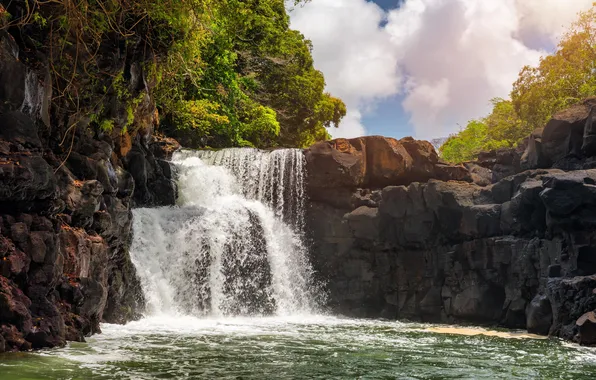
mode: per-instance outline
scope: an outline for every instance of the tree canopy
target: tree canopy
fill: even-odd
[[[541,58],[539,65],[535,67],[526,66],[521,70],[510,95],[510,100],[492,99],[493,111],[485,118],[470,121],[462,131],[450,137],[440,149],[442,158],[451,162],[461,162],[475,158],[479,152],[504,147],[513,147],[530,134],[534,129],[543,127],[553,114],[587,97],[596,96],[596,4],[590,10],[580,13],[561,40],[555,53]]]
[[[237,1],[225,0],[212,3],[200,13],[202,18],[201,26],[210,32],[201,34],[200,48],[191,55],[199,58],[192,61],[191,74],[179,70],[169,78],[170,84],[160,87],[159,101],[166,114],[166,122],[186,144],[219,147],[224,146],[304,146],[329,138],[326,128],[338,125],[347,111],[343,102],[324,91],[325,83],[322,73],[314,69],[310,43],[300,33],[289,28],[289,20],[283,0],[262,1],[258,0]],[[194,46],[182,47],[193,50]]]
[[[162,129],[180,139],[188,146],[205,147],[253,146],[258,147],[293,146],[301,147],[328,138],[327,128],[338,125],[346,112],[345,103],[325,92],[325,81],[322,73],[314,68],[310,42],[300,33],[291,29],[285,0],[77,0],[18,0],[6,8],[19,14],[14,17],[3,10],[0,27],[7,28],[19,27],[27,30],[19,35],[37,35],[37,39],[24,37],[25,41],[49,48],[50,62],[58,83],[56,91],[66,94],[117,93],[119,99],[129,105],[130,121],[142,99],[122,83],[131,75],[126,67],[117,73],[108,73],[102,66],[102,48],[108,46],[117,54],[125,44],[136,54],[150,50],[153,57],[142,69],[147,80],[153,84],[153,94],[160,113]],[[107,110],[94,104],[92,100],[77,97],[76,108],[89,115],[92,124],[104,129],[112,129],[115,123]],[[297,0],[290,3],[296,5],[306,1]]]

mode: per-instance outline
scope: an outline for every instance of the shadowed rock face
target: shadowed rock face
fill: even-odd
[[[9,34],[0,31],[0,352],[60,346],[68,340],[81,341],[87,336],[99,332],[100,321],[123,323],[140,316],[144,303],[139,281],[128,253],[131,235],[132,206],[166,205],[175,203],[176,191],[172,178],[174,174],[166,160],[178,146],[172,139],[152,138],[149,131],[131,138],[127,133],[115,138],[88,132],[83,128],[75,130],[75,136],[67,138],[71,147],[58,145],[63,138],[61,127],[45,123],[58,118],[55,114],[50,118],[51,105],[36,107],[34,113],[25,105],[25,94],[35,92],[47,94],[43,84],[21,60],[17,59],[19,48]],[[144,115],[137,115],[143,120],[152,120],[153,108],[148,107]]]
[[[544,128],[535,130],[528,140],[528,146],[521,158],[521,169],[529,169],[555,167],[567,170],[589,169],[596,167],[596,127],[593,108],[596,104],[596,98],[589,98],[555,115]]]
[[[468,174],[451,177],[472,179],[474,183],[443,180],[436,156],[424,149],[428,144],[407,139],[407,144],[427,153],[414,157],[401,141],[371,137],[320,143],[307,150],[310,198],[307,226],[312,243],[312,258],[316,271],[327,284],[330,308],[336,312],[357,317],[405,318],[433,322],[472,322],[527,329],[531,332],[558,336],[585,344],[595,344],[593,314],[596,306],[596,169],[570,170],[532,166],[532,170],[521,171],[521,156],[530,156],[537,145],[535,133],[523,149],[498,151],[483,155],[478,162],[466,164]],[[581,149],[584,143],[559,131],[546,134],[548,162],[568,162],[573,155],[578,164],[573,168],[582,168],[592,160],[588,149]],[[578,136],[587,135],[574,130],[574,126],[585,125],[591,113],[588,100],[573,110],[559,115],[545,130],[561,128]],[[533,162],[544,164],[546,157],[537,157]],[[419,163],[423,170],[413,169]]]

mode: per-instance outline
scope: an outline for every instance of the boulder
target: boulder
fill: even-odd
[[[459,180],[472,181],[469,173],[463,165],[448,165],[439,162],[438,156],[432,145],[428,142],[415,140],[410,137],[399,140],[377,136],[367,136],[353,139],[339,139],[317,143],[305,151],[306,156],[308,177],[308,185],[313,193],[318,189],[324,189],[341,187],[354,189],[359,187],[374,188],[381,188],[386,186],[405,185],[415,182],[425,182],[433,178],[445,180]]]
[[[553,164],[567,156],[581,156],[582,152],[588,153],[593,149],[592,142],[592,129],[591,125],[586,129],[586,125],[591,123],[592,108],[596,103],[596,98],[589,98],[575,105],[556,114],[552,118],[547,124],[544,129],[541,140],[543,153],[547,157],[550,164]],[[584,130],[586,130],[587,136],[587,142],[584,148]]]
[[[551,304],[549,298],[544,295],[536,295],[526,309],[526,327],[529,333],[544,335],[548,335],[553,321],[553,316]]]
[[[492,170],[473,162],[463,164],[469,173],[471,181],[476,184],[480,186],[490,186],[493,182],[493,175]]]
[[[29,155],[15,155],[2,159],[0,156],[0,202],[13,202],[17,202],[39,200],[43,200],[53,197],[56,193],[57,182],[53,170],[43,158],[39,156]]]
[[[520,166],[522,170],[528,170],[540,168],[545,168],[549,166],[549,158],[545,154],[543,150],[542,143],[542,136],[544,129],[540,128],[533,131],[529,137],[527,146],[521,158],[520,162]]]
[[[41,264],[45,263],[46,250],[47,252],[46,240],[51,240],[51,234],[46,231],[34,231],[29,236],[28,249],[27,251],[31,258],[34,263]]]
[[[180,144],[175,139],[158,134],[154,134],[150,146],[152,152],[155,158],[165,160],[171,160],[174,153],[181,148]]]
[[[521,171],[520,164],[520,160],[525,146],[523,143],[519,146],[514,148],[503,148],[486,152],[481,152],[478,156],[477,161],[473,163],[479,166],[489,170],[491,175],[490,182],[495,183],[509,176],[517,174]]]
[[[364,183],[365,175],[365,164],[362,150],[359,150],[351,144],[351,140],[343,139],[337,139],[332,141],[320,142],[310,147],[306,152],[307,169],[309,174],[308,181],[309,187],[314,188],[333,188],[338,187],[355,188],[360,186]]]
[[[584,314],[577,320],[576,325],[579,327],[578,342],[583,345],[596,345],[596,311],[592,311]]]
[[[428,178],[434,178],[443,181],[459,181],[472,182],[473,178],[468,170],[465,166],[461,165],[453,165],[440,163],[435,165],[434,170],[434,175]]]

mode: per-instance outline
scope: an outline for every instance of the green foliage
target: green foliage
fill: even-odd
[[[462,162],[471,160],[477,155],[483,145],[486,138],[487,130],[487,125],[481,121],[473,120],[468,123],[466,127],[456,135],[450,136],[446,142],[440,147],[441,155],[444,160],[451,162]]]
[[[446,161],[458,163],[472,160],[477,156],[479,152],[502,148],[513,147],[522,139],[527,136],[529,132],[517,115],[511,101],[505,100],[500,98],[496,98],[491,100],[493,107],[491,114],[480,120],[476,120],[470,121],[464,129],[458,133],[449,137],[449,138],[440,148],[441,157]]]
[[[47,25],[47,19],[43,17],[40,13],[37,12],[33,14],[32,19],[33,22],[36,23],[41,26],[44,27]]]
[[[553,114],[587,97],[596,95],[596,28],[596,6],[591,9],[580,14],[578,19],[570,28],[559,44],[557,53],[542,58],[538,67],[524,67],[515,83],[511,96],[515,109],[520,118],[529,125],[530,129],[541,128]]]
[[[197,12],[204,29],[195,32],[190,44],[185,42],[174,47],[176,54],[170,54],[166,73],[161,72],[161,83],[157,92],[158,102],[173,133],[187,144],[216,147],[231,146],[269,147],[274,146],[304,146],[329,137],[324,128],[338,125],[345,113],[345,105],[339,100],[324,93],[325,82],[322,74],[314,69],[309,42],[299,33],[289,29],[289,21],[283,0],[262,1],[258,0],[237,1],[226,0],[212,3],[209,11]],[[210,104],[197,122],[192,123],[185,102],[201,101],[203,106]],[[200,127],[187,127],[192,124],[200,124]]]
[[[338,125],[346,112],[344,103],[324,92],[325,82],[322,73],[314,69],[310,43],[299,33],[290,29],[285,0],[76,0],[15,0],[25,6],[11,5],[21,13],[15,23],[0,27],[17,28],[27,25],[26,38],[47,48],[43,53],[48,56],[54,80],[54,94],[63,104],[55,108],[75,111],[79,115],[93,115],[91,125],[101,130],[119,132],[148,120],[134,120],[146,92],[131,85],[131,78],[143,75],[159,109],[165,132],[173,134],[188,145],[217,147],[236,146],[272,147],[277,146],[304,146],[318,140],[329,138],[326,128]],[[115,66],[113,56],[126,57],[127,65]],[[142,62],[142,73],[137,66],[133,75],[131,64]],[[8,12],[0,7],[0,18],[7,19]],[[109,99],[115,99],[118,104],[102,105]],[[289,3],[296,6],[307,1],[296,0]],[[112,125],[104,124],[106,120],[113,120]]]
[[[492,99],[493,109],[490,115],[480,120],[471,121],[464,130],[450,137],[441,148],[441,157],[447,161],[458,162],[474,159],[478,152],[506,147],[513,147],[530,134],[534,129],[543,127],[554,114],[587,97],[596,96],[596,3],[590,10],[579,14],[579,18],[570,28],[559,44],[558,49],[553,55],[543,57],[537,67],[526,66],[521,71],[511,93],[511,100]]]
[[[110,132],[112,131],[114,127],[114,123],[113,120],[104,119],[100,124],[100,129],[105,132]]]
[[[517,114],[511,101],[500,98],[495,98],[491,100],[493,107],[491,114],[486,117],[483,121],[487,126],[487,139],[485,149],[494,149],[497,147],[513,147],[521,140],[531,133],[532,129],[528,127],[528,124],[522,121]]]

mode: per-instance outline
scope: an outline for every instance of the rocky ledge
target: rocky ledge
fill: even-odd
[[[144,305],[140,284],[128,252],[131,236],[132,207],[171,204],[176,200],[176,190],[169,165],[165,160],[178,145],[175,141],[155,136],[151,125],[154,113],[151,98],[135,118],[149,121],[133,135],[121,130],[111,134],[85,128],[85,117],[79,120],[81,127],[62,131],[56,121],[60,115],[51,105],[52,91],[42,69],[34,70],[19,59],[19,48],[11,36],[3,31],[0,35],[0,352],[62,346],[67,340],[82,341],[86,336],[99,332],[100,321],[122,323],[137,318]],[[106,105],[114,105],[113,114],[126,114],[125,106],[105,95]],[[134,67],[134,57],[127,56],[115,61],[113,65]],[[139,83],[147,83],[137,78],[138,83],[130,82],[131,91],[140,89]],[[144,87],[141,92],[150,93]]]
[[[482,154],[478,161],[456,166],[443,164],[429,143],[408,138],[400,140],[375,136],[318,143],[306,151],[309,197],[307,225],[312,244],[312,256],[315,269],[327,286],[330,308],[335,312],[354,317],[394,318],[447,323],[473,323],[525,329],[534,333],[556,336],[588,345],[596,345],[596,168],[594,107],[596,100],[588,100],[554,117],[544,129],[536,131],[519,148]]]

